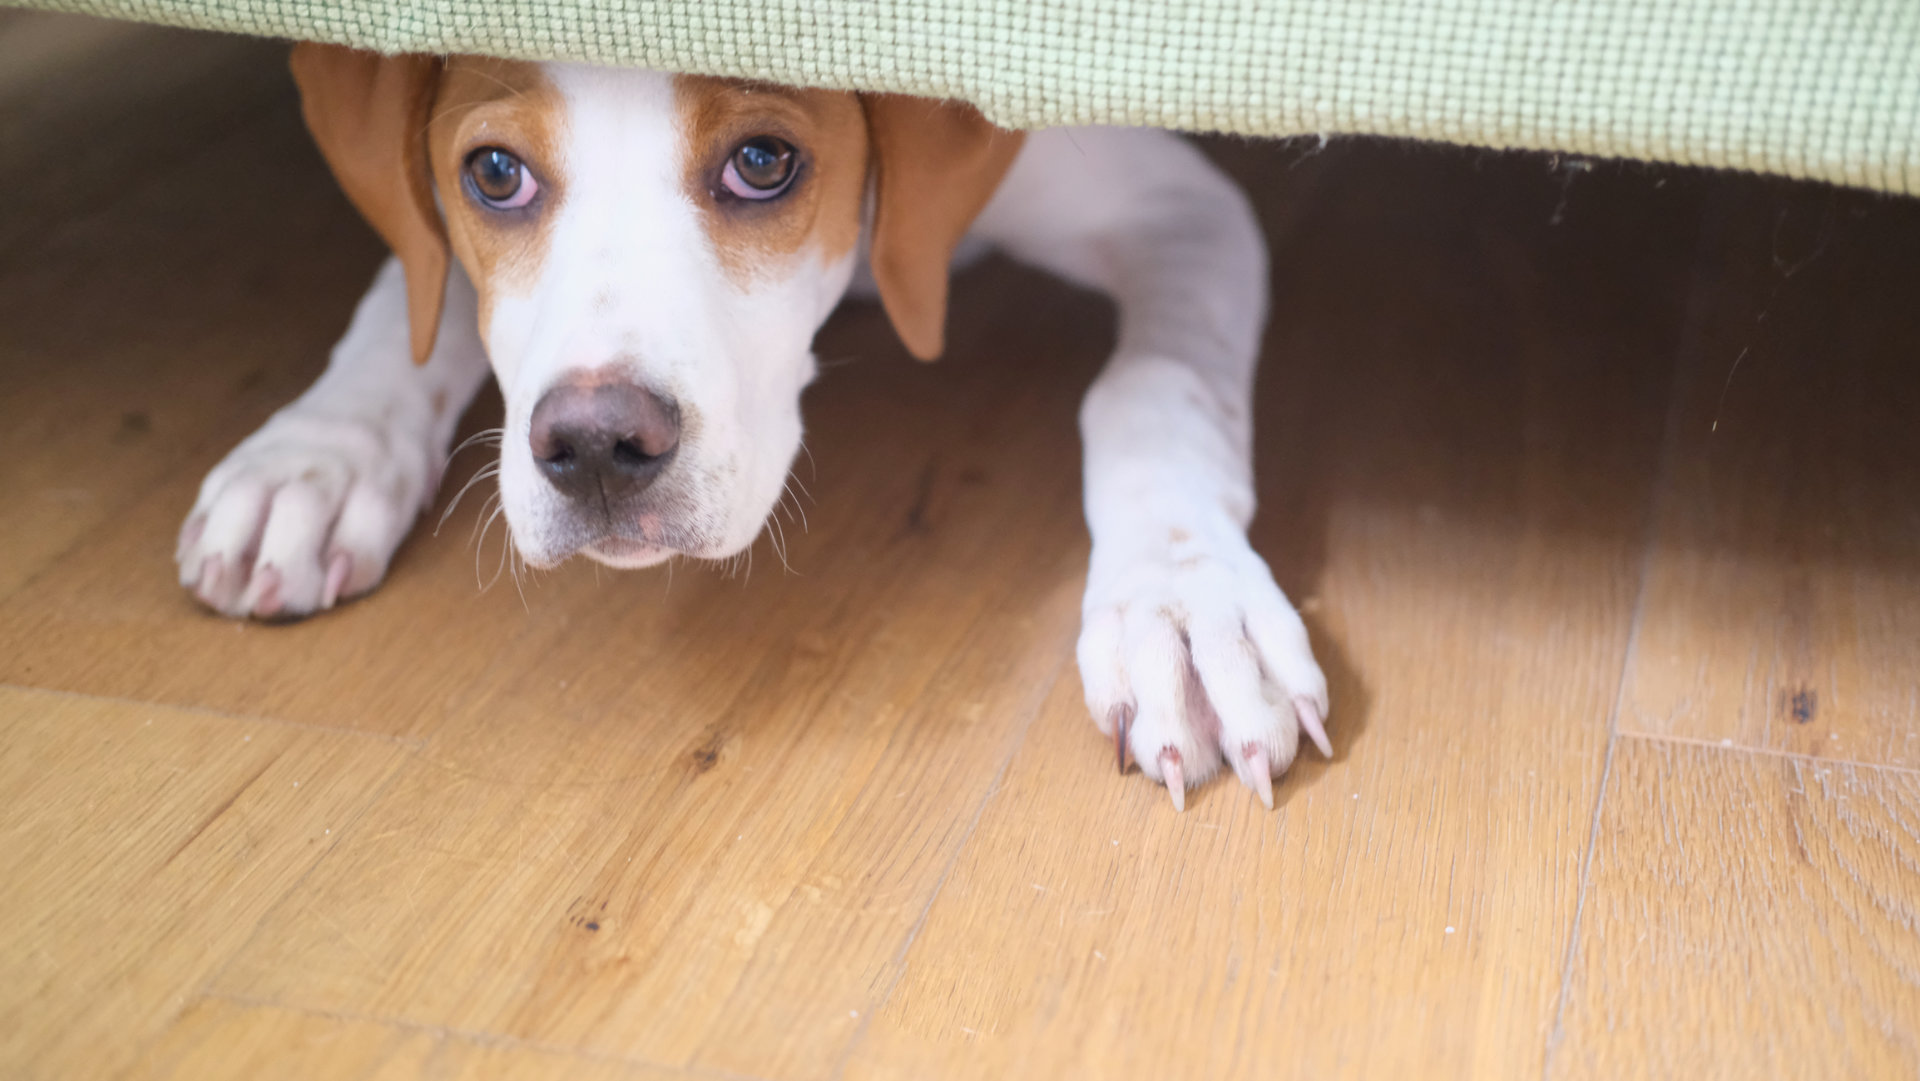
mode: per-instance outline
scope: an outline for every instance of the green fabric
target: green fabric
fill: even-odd
[[[428,0],[24,0],[30,6],[178,25],[344,43],[386,51],[460,52],[626,64],[848,89],[884,90],[969,100],[1006,126],[1136,124],[1259,135],[1363,133],[1764,171],[1910,194],[1920,193],[1920,0],[1113,0]]]

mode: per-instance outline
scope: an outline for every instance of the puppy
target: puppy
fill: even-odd
[[[646,567],[679,555],[719,560],[751,545],[774,506],[801,441],[800,393],[817,373],[810,341],[859,273],[866,275],[903,343],[921,359],[941,353],[949,266],[966,236],[1116,299],[1119,347],[1084,399],[1085,511],[1094,541],[1077,656],[1090,712],[1124,766],[1129,755],[1183,807],[1185,792],[1226,764],[1271,808],[1272,779],[1292,763],[1303,730],[1326,755],[1327,690],[1301,621],[1245,538],[1252,510],[1250,394],[1267,290],[1265,247],[1244,195],[1187,143],[1165,132],[1095,128],[1011,134],[965,105],[579,65],[373,54],[304,43],[291,56],[309,128],[344,191],[392,249],[318,382],[234,450],[205,480],[178,543],[181,584],[227,616],[286,618],[319,612],[376,587],[417,515],[433,500],[457,421],[491,369],[506,402],[498,475],[504,516],[527,563],[546,567],[578,555],[615,567]]]

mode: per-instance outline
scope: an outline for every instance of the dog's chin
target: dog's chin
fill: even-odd
[[[667,561],[679,552],[674,549],[641,541],[618,537],[607,537],[580,548],[579,554],[600,564],[621,569],[636,569],[654,566]]]
[[[637,569],[657,566],[681,555],[697,560],[724,560],[751,546],[764,524],[764,517],[757,528],[735,528],[718,537],[648,513],[612,529],[604,523],[560,522],[550,529],[513,533],[517,549],[525,563],[538,569],[550,569],[578,556],[616,569]]]

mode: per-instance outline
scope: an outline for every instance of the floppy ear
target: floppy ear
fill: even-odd
[[[426,131],[442,65],[438,58],[424,55],[387,56],[334,45],[299,43],[292,50],[290,65],[302,96],[303,114],[309,130],[345,194],[401,260],[407,288],[411,345],[415,363],[426,363],[437,331],[449,265],[448,241],[435,204],[426,146]]]
[[[895,95],[862,95],[875,177],[870,263],[882,304],[907,350],[920,360],[933,360],[942,353],[950,261],[956,246],[990,198],[1022,145],[1024,134],[994,127],[971,105]]]

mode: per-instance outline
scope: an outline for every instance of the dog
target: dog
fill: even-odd
[[[615,567],[648,567],[678,556],[721,560],[753,544],[774,507],[801,442],[800,394],[816,373],[812,337],[849,290],[873,292],[910,353],[929,360],[942,351],[948,279],[958,251],[991,247],[1116,300],[1119,344],[1082,403],[1085,513],[1094,541],[1076,652],[1088,709],[1125,770],[1129,757],[1183,809],[1186,791],[1227,764],[1270,810],[1273,779],[1292,764],[1303,731],[1327,757],[1327,688],[1301,620],[1246,537],[1253,510],[1250,396],[1267,295],[1266,250],[1246,196],[1191,145],[1169,132],[1105,128],[1005,132],[965,104],[627,69],[466,57],[382,56],[335,46],[297,44],[290,60],[309,130],[346,195],[392,249],[317,382],[237,447],[207,476],[178,541],[180,584],[226,616],[289,620],[373,590],[414,521],[435,497],[457,422],[491,370],[506,402],[498,488],[513,540],[529,565],[550,566],[578,555]]]

